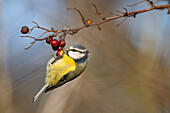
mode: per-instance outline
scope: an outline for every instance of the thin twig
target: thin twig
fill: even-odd
[[[144,0],[142,1],[141,1],[137,3],[130,5],[128,5],[126,6],[133,7],[146,1],[148,0]]]
[[[104,20],[105,20],[105,18],[102,13],[99,12],[95,4],[93,2],[92,6],[93,5],[95,9],[95,14],[93,15],[97,15],[96,14]]]
[[[121,25],[128,17],[126,17],[118,24],[117,25],[117,26]]]
[[[77,11],[81,17],[81,19],[84,25],[85,23],[85,19],[81,12],[80,11],[80,10],[74,7],[69,7],[71,8],[67,8],[67,10],[73,9]]]

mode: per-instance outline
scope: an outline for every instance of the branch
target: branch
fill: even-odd
[[[137,14],[141,14],[142,13],[151,11],[155,9],[168,9],[170,6],[170,4],[165,5],[155,6],[150,8],[137,11],[129,12],[127,13],[127,17],[134,17],[134,14],[136,17]],[[93,26],[105,23],[106,22],[116,19],[124,17],[125,13],[123,14],[122,14],[112,17],[110,17],[98,23],[93,24],[90,26]]]
[[[118,19],[120,18],[124,18],[122,22],[121,22],[116,26],[118,26],[124,22],[128,17],[136,17],[136,15],[147,12],[154,10],[159,10],[168,9],[168,15],[170,12],[170,8],[169,10],[170,4],[164,5],[155,6],[153,2],[150,0],[144,0],[140,2],[129,6],[132,7],[141,3],[145,2],[149,2],[151,6],[151,7],[146,9],[130,12],[125,8],[124,7],[125,12],[117,11],[116,12],[121,14],[114,14],[115,16],[105,18],[102,13],[98,12],[98,10],[95,4],[93,4],[93,5],[95,9],[95,14],[93,15],[97,15],[102,18],[102,20],[98,22],[94,23],[93,24],[91,19],[89,19],[85,20],[85,17],[84,17],[79,9],[73,7],[69,8],[66,8],[69,10],[74,9],[72,10],[76,10],[79,14],[84,25],[81,27],[73,28],[71,29],[65,28],[61,30],[54,30],[54,28],[48,29],[41,27],[36,22],[32,21],[32,22],[37,25],[30,29],[29,35],[33,30],[34,28],[38,28],[46,31],[43,33],[37,38],[28,35],[26,36],[20,36],[22,37],[26,37],[34,39],[34,40],[28,48],[24,48],[27,49],[31,48],[36,41],[41,41],[45,40],[50,37],[58,37],[58,39],[62,39],[63,38],[65,40],[67,34],[72,35],[76,34],[77,33],[82,29],[93,26],[96,26],[100,31],[101,29],[101,25],[112,20]],[[49,33],[47,32],[53,32],[53,34],[52,34],[47,37],[40,39],[45,33]]]

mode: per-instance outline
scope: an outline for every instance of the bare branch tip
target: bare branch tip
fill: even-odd
[[[126,12],[128,12],[127,8],[124,8]]]
[[[37,22],[33,21],[31,22],[35,24],[38,26],[39,26]]]
[[[23,49],[26,50],[30,48],[31,47],[28,47],[26,48]]]
[[[93,3],[92,4],[97,11],[97,6]]]
[[[115,26],[117,26],[121,25],[128,17],[128,16],[124,18],[120,23]]]
[[[143,0],[139,2],[131,5],[126,5],[129,7],[133,7],[146,1],[148,0]]]
[[[68,11],[73,8],[71,8],[71,6],[70,8],[66,8],[67,12]]]
[[[97,27],[99,30],[100,32],[102,30],[100,25],[97,25]]]

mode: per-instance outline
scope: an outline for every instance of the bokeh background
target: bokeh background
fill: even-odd
[[[88,67],[82,75],[76,79],[50,92],[43,95],[39,100],[32,104],[32,99],[44,84],[44,80],[46,69],[46,63],[51,57],[50,52],[53,52],[50,46],[43,42],[37,42],[32,48],[25,50],[23,49],[29,46],[32,39],[25,38],[21,38],[20,28],[24,25],[31,27],[35,25],[30,21],[36,21],[39,25],[49,29],[53,27],[56,29],[61,29],[64,27],[73,28],[82,26],[82,23],[78,14],[74,11],[66,11],[66,8],[73,7],[80,9],[86,18],[90,18],[95,11],[92,3],[96,4],[99,11],[107,17],[112,16],[111,12],[120,11],[125,7],[130,11],[138,10],[151,7],[146,3],[144,3],[131,8],[126,6],[141,1],[139,0],[0,0],[0,74],[0,113],[84,113],[170,113],[170,36],[170,24],[169,22],[170,18],[167,14],[167,10],[157,10],[137,15],[137,18],[129,18],[118,27],[116,25],[122,21],[122,19],[111,21],[102,25],[102,31],[100,31],[95,27],[93,27],[82,30],[77,34],[73,36],[67,36],[67,46],[78,44],[84,45],[90,51],[91,55]],[[32,36],[38,37],[43,31],[36,29],[32,32]],[[167,4],[167,0],[157,1],[157,5],[162,4]],[[101,21],[97,16],[96,18],[93,18],[93,22]]]

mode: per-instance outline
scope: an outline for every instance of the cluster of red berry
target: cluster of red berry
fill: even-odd
[[[57,39],[53,39],[53,37],[48,37],[47,39],[46,37],[46,42],[47,44],[51,44],[53,50],[58,52],[56,53],[57,57],[58,55],[62,55],[63,51],[64,46],[65,48],[66,43],[64,39],[60,39],[59,42]],[[21,33],[23,34],[27,34],[29,32],[29,28],[27,26],[23,26],[21,29]]]
[[[46,39],[46,43],[51,44],[53,50],[56,51],[57,50],[56,56],[57,54],[57,56],[62,54],[60,53],[63,52],[63,49],[66,44],[64,39],[62,39],[58,41],[57,39],[53,39],[53,37],[49,37]]]

